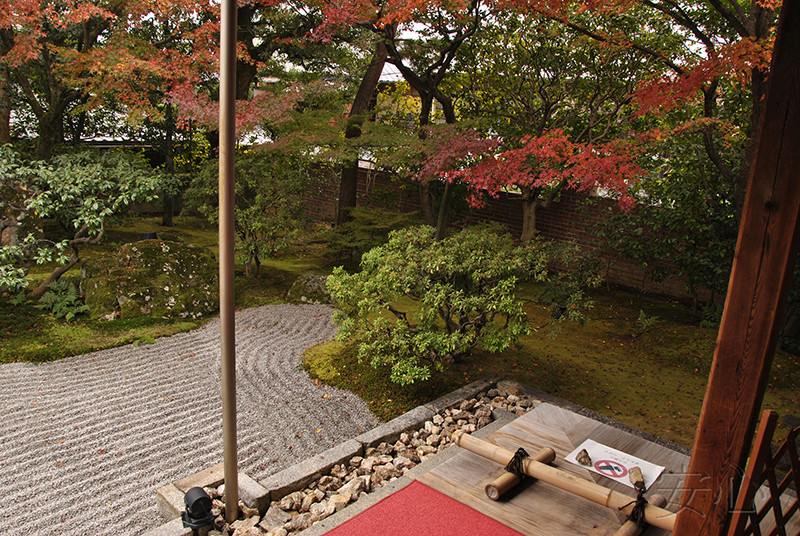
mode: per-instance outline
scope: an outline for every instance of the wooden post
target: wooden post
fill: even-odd
[[[781,11],[764,106],[763,121],[758,137],[729,288],[708,385],[692,454],[682,491],[681,504],[675,526],[675,534],[682,536],[720,536],[726,530],[731,492],[737,489],[747,457],[768,378],[797,252],[796,239],[800,206],[800,54],[796,51],[800,45],[800,0],[785,0]]]
[[[223,0],[221,7],[220,66],[220,142],[219,171],[219,221],[220,329],[222,401],[223,453],[225,488],[225,519],[229,524],[238,518],[238,463],[236,417],[235,328],[234,245],[235,125],[235,99],[237,8],[236,0]]]

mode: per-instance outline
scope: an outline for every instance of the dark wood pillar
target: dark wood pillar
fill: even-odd
[[[710,376],[674,533],[679,536],[716,536],[724,534],[727,527],[730,493],[736,493],[751,444],[770,369],[797,252],[796,241],[800,208],[800,53],[800,0],[784,0],[770,73],[762,125],[753,162],[730,283]]]

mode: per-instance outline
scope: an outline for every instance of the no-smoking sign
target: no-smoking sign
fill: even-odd
[[[595,462],[594,467],[597,472],[605,476],[612,478],[620,478],[625,477],[628,473],[628,469],[623,465],[615,461],[609,460],[602,460]]]
[[[566,460],[592,472],[614,480],[616,482],[632,488],[634,487],[629,478],[629,472],[631,468],[638,467],[642,472],[647,487],[653,484],[665,468],[629,454],[591,440],[587,439],[571,453],[565,457]],[[585,450],[581,455],[582,464],[578,459],[578,454]],[[589,461],[585,460],[588,455]]]

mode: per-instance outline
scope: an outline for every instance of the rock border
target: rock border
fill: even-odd
[[[652,436],[610,418],[516,382],[491,375],[418,407],[354,438],[257,482],[244,473],[239,473],[239,507],[245,517],[228,526],[219,515],[224,507],[221,498],[224,486],[223,462],[159,489],[156,494],[159,511],[169,522],[146,532],[144,536],[189,536],[193,531],[184,528],[180,516],[184,508],[183,495],[192,487],[202,486],[214,500],[217,527],[209,531],[208,535],[257,536],[318,536],[331,529],[341,521],[365,509],[387,495],[411,483],[413,479],[454,455],[458,449],[450,449],[452,433],[457,429],[483,437],[542,403],[551,403],[642,437],[682,453],[688,453],[688,449],[663,439]]]
[[[435,415],[452,408],[484,391],[492,389],[502,378],[493,374],[460,388],[429,403],[420,406],[358,436],[295,465],[289,467],[259,482],[242,472],[238,472],[240,503],[250,509],[257,509],[260,515],[265,515],[271,503],[304,488],[326,474],[336,465],[347,463],[354,457],[364,455],[368,449],[374,449],[383,443],[395,443],[403,433],[424,427],[425,421],[431,421]],[[156,490],[156,501],[160,513],[168,522],[147,532],[142,536],[190,536],[192,531],[183,527],[180,515],[185,508],[183,498],[186,491],[197,486],[209,489],[219,488],[224,482],[224,461],[204,470]]]

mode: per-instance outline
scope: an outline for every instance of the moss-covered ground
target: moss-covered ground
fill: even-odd
[[[624,291],[603,289],[592,293],[596,304],[590,315],[592,319],[585,327],[563,323],[558,337],[550,338],[545,327],[523,338],[517,347],[497,355],[479,352],[437,374],[428,382],[403,388],[388,382],[386,372],[358,362],[353,349],[331,342],[308,351],[305,366],[315,378],[357,392],[380,418],[388,419],[490,373],[519,381],[612,417],[640,429],[691,447],[700,411],[716,336],[716,328],[701,327],[689,308],[677,302],[636,295]],[[0,364],[21,361],[40,362],[177,333],[197,327],[199,322],[157,318],[107,322],[90,320],[84,315],[68,324],[37,309],[30,303],[15,306],[4,298],[0,302]],[[301,274],[330,272],[331,264],[324,254],[324,241],[315,229],[276,258],[264,261],[259,278],[245,278],[241,267],[237,266],[236,307],[243,308],[285,301],[286,291]],[[123,220],[110,228],[103,244],[82,251],[82,258],[99,257],[125,243],[140,240],[142,232],[153,232],[205,247],[218,255],[217,230],[200,219],[176,218],[176,226],[166,229],[154,218]],[[784,415],[800,413],[800,358],[778,351],[763,407],[775,409]],[[532,300],[526,308],[534,327],[547,324],[550,311]],[[656,322],[648,326],[637,322],[642,312]],[[48,266],[32,272],[33,279],[45,277]],[[536,296],[535,287],[522,290],[528,296]],[[79,275],[76,268],[68,277]]]
[[[678,302],[638,296],[621,290],[598,290],[592,294],[596,304],[585,327],[562,322],[560,333],[553,339],[545,327],[524,337],[517,347],[499,354],[478,352],[432,377],[428,383],[402,388],[387,381],[388,373],[357,362],[354,349],[331,342],[307,352],[306,366],[310,373],[324,381],[350,389],[360,394],[378,416],[387,419],[467,383],[492,374],[516,380],[616,419],[636,428],[691,448],[701,408],[716,339],[716,328],[700,326],[689,308]],[[773,375],[763,407],[777,410],[781,415],[798,414],[800,406],[800,358],[778,351],[773,366]],[[533,326],[544,326],[550,318],[550,309],[532,302],[526,307]],[[642,311],[655,322],[647,327],[637,322]],[[788,429],[782,424],[778,437]]]
[[[8,299],[0,299],[0,363],[48,361],[130,343],[145,342],[198,327],[204,322],[154,317],[114,321],[92,320],[86,315],[80,315],[68,323],[36,308],[33,301],[14,306]],[[317,233],[312,230],[304,240],[294,245],[277,258],[264,260],[259,278],[244,277],[244,268],[236,265],[236,308],[244,308],[283,302],[287,290],[299,276],[309,272],[322,273],[329,270],[321,253],[324,248]],[[97,245],[83,248],[80,253],[82,259],[96,259],[119,249],[121,245],[141,240],[141,233],[156,232],[160,238],[180,241],[205,247],[218,257],[218,230],[202,219],[177,217],[173,228],[160,227],[160,218],[133,218],[120,221],[109,227],[102,242]],[[29,275],[32,280],[31,288],[52,271],[52,266],[34,266]],[[79,268],[75,267],[63,277],[78,284],[80,275]]]

